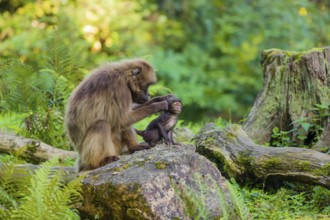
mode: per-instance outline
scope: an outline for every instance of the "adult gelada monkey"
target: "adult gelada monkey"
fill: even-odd
[[[181,113],[182,109],[182,103],[180,99],[173,95],[169,95],[167,99],[168,105],[168,110],[161,113],[159,117],[158,117],[152,121],[150,123],[144,131],[140,131],[136,130],[137,134],[141,135],[146,142],[152,147],[153,147],[158,143],[164,140],[166,144],[170,144],[174,145],[175,143],[173,139],[173,130],[178,120],[178,115]]]
[[[123,147],[127,146],[130,152],[145,149],[149,147],[148,145],[138,144],[135,132],[131,125],[140,120],[154,113],[168,109],[167,96],[157,97],[153,99],[149,100],[148,87],[156,82],[156,77],[153,68],[149,63],[142,59],[130,59],[106,64],[95,70],[85,79],[80,83],[70,96],[67,106],[65,120],[68,136],[78,151],[79,155],[79,171],[94,169],[119,159],[117,156],[121,153]],[[133,103],[138,103],[133,109]]]

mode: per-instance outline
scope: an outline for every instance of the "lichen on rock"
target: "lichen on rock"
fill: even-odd
[[[78,208],[82,216],[89,218],[97,216],[101,219],[193,219],[194,213],[189,212],[189,200],[187,203],[187,195],[194,195],[203,206],[211,219],[221,217],[223,212],[219,196],[218,197],[219,189],[226,199],[227,207],[231,207],[231,203],[230,194],[226,185],[226,181],[216,167],[204,157],[196,153],[194,145],[181,145],[173,146],[159,145],[154,148],[134,153],[135,154],[121,156],[119,161],[114,162],[98,169],[89,172],[86,176],[83,181],[84,198],[82,203]],[[198,212],[198,208],[194,211]]]

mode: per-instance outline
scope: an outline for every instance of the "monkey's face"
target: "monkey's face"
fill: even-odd
[[[181,101],[174,101],[170,106],[170,112],[174,114],[180,114],[182,110],[182,105]]]
[[[182,110],[182,105],[180,101],[177,101],[173,102],[170,106],[170,112],[174,114],[180,114]]]
[[[138,104],[143,104],[149,100],[150,96],[148,90],[150,85],[154,84],[156,81],[156,77],[152,67],[147,63],[145,62],[141,62],[138,66],[132,69],[130,75],[131,73],[130,79],[128,82],[128,86],[131,92],[132,96],[132,101]]]
[[[180,114],[182,110],[182,104],[181,100],[177,97],[171,94],[167,95],[167,100],[169,108],[169,112],[173,114]]]

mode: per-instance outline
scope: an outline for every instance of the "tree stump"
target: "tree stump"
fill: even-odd
[[[280,131],[289,131],[292,140],[299,142],[303,145],[314,146],[314,149],[326,151],[330,150],[330,124],[329,120],[330,98],[330,46],[323,48],[319,48],[304,52],[293,52],[274,49],[267,50],[263,52],[261,61],[264,77],[264,84],[263,88],[258,95],[253,107],[244,124],[243,128],[254,141],[260,144],[272,142],[272,135],[274,127],[278,127]]]

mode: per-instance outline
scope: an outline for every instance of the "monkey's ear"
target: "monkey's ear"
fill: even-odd
[[[139,67],[134,68],[131,72],[132,74],[132,76],[136,76],[141,73],[142,69]]]

